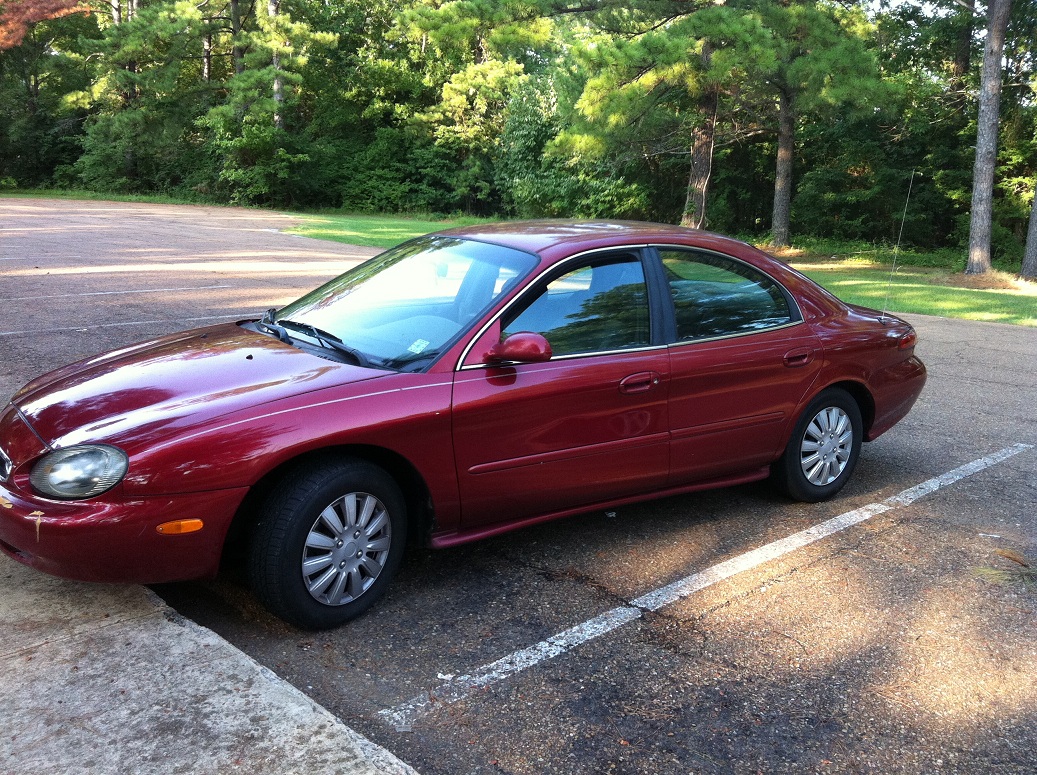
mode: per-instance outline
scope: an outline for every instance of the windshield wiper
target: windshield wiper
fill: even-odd
[[[322,346],[334,350],[350,357],[361,367],[369,367],[369,362],[367,357],[359,351],[346,345],[337,337],[312,325],[286,319],[281,321],[278,327],[285,328],[292,328],[307,334],[318,341]]]
[[[287,343],[291,343],[291,337],[283,326],[277,324],[275,318],[276,308],[270,308],[256,324],[256,326],[274,335],[281,341]]]

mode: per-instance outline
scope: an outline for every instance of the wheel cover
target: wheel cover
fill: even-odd
[[[816,486],[825,486],[832,483],[841,476],[850,459],[853,446],[853,430],[852,423],[847,413],[839,407],[834,406],[821,409],[807,425],[801,443],[801,469],[808,482]]]
[[[391,541],[391,524],[388,511],[379,499],[368,493],[352,492],[336,500],[321,512],[306,536],[301,565],[303,580],[311,596],[321,604],[339,606],[355,601],[369,589],[383,569],[388,558]]]

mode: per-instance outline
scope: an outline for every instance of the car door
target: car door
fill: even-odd
[[[568,510],[664,486],[668,473],[667,397],[669,358],[664,344],[654,339],[649,297],[640,251],[594,253],[565,262],[532,285],[481,338],[479,347],[518,332],[542,333],[554,350],[549,362],[488,365],[475,350],[454,377],[453,429],[462,508],[463,529]]]
[[[803,320],[793,299],[776,281],[752,266],[728,256],[702,250],[660,248],[659,255],[673,303],[676,341],[670,347],[671,390],[670,395],[671,485],[752,471],[772,462],[779,453],[792,416],[815,380],[822,363],[820,342]]]

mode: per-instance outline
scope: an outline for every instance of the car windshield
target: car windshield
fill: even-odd
[[[510,248],[441,235],[415,239],[375,257],[276,312],[268,322],[304,324],[290,328],[292,336],[305,328],[331,336],[359,355],[357,359],[372,366],[403,370],[419,370],[426,366],[497,299],[537,265],[537,256]]]

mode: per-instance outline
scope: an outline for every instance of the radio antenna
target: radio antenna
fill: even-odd
[[[889,299],[894,276],[896,271],[900,245],[906,220],[907,211],[913,187],[913,180],[917,171],[913,168],[909,182],[909,188],[905,202],[902,219],[897,241],[894,249],[892,266],[888,282],[880,320],[885,324],[886,313],[889,303]]]

